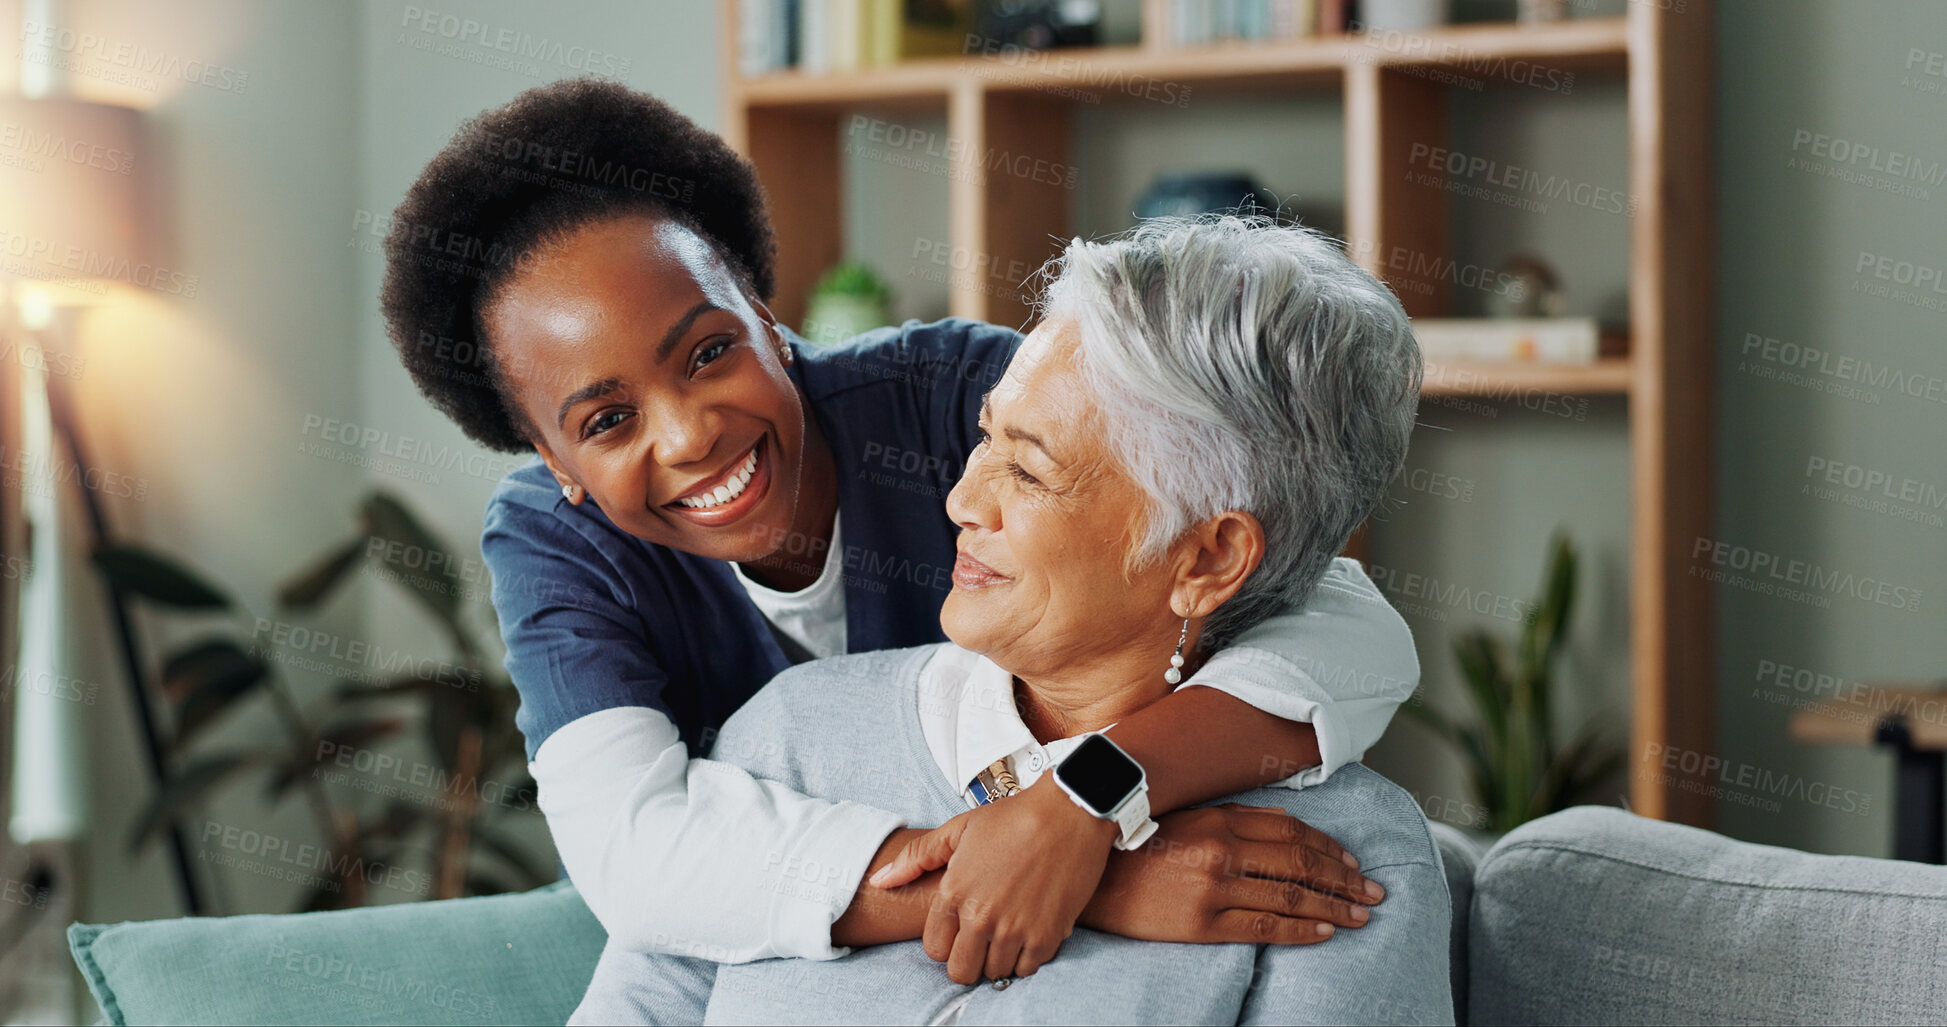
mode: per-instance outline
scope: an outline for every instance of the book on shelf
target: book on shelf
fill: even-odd
[[[789,69],[815,75],[889,65],[910,58],[959,54],[966,48],[972,0],[738,0],[738,69],[746,79]]]
[[[1350,0],[1317,0],[1318,6],[1317,23],[1317,32],[1321,35],[1341,35],[1345,33],[1348,25]]]
[[[1560,318],[1507,319],[1493,318],[1415,318],[1411,326],[1424,360],[1447,362],[1492,362],[1586,364],[1595,362],[1600,353],[1600,334],[1595,318],[1564,317]]]
[[[1169,32],[1172,45],[1179,47],[1203,46],[1228,41],[1254,41],[1288,39],[1312,35],[1316,31],[1318,14],[1315,0],[1171,0],[1169,8]]]

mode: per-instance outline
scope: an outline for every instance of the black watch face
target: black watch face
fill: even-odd
[[[1108,814],[1142,781],[1142,771],[1139,765],[1102,736],[1092,735],[1082,742],[1056,769],[1057,778],[1099,814]]]

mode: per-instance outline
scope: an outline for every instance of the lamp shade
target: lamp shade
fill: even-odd
[[[104,294],[103,283],[117,282],[151,288],[158,270],[146,261],[138,157],[142,122],[137,110],[68,98],[8,98],[0,99],[0,274],[23,283],[39,283],[61,292]]]

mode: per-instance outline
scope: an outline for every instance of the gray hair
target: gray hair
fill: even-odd
[[[1080,366],[1120,461],[1148,497],[1147,526],[1131,554],[1134,567],[1149,566],[1190,528],[1223,511],[1250,512],[1267,536],[1264,560],[1237,593],[1205,621],[1204,644],[1214,650],[1279,610],[1304,603],[1350,535],[1375,508],[1404,463],[1423,371],[1407,317],[1394,295],[1321,233],[1255,216],[1205,215],[1193,218],[1155,218],[1105,242],[1074,241],[1046,267],[1045,313],[1080,325]]]

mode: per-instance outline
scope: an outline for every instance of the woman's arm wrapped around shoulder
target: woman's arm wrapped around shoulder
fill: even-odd
[[[1260,790],[1245,801],[1273,801],[1295,814],[1332,827],[1369,854],[1365,873],[1386,888],[1386,902],[1372,909],[1370,921],[1358,931],[1342,932],[1329,944],[1300,948],[1271,945],[1261,947],[1256,960],[1256,976],[1239,1021],[1248,1024],[1452,1024],[1454,1020],[1450,971],[1451,900],[1436,848],[1421,810],[1410,794],[1365,767],[1347,767],[1326,786],[1295,792],[1283,789]]]
[[[1358,931],[1344,932],[1329,944],[1303,947],[1265,945],[1257,957],[1257,978],[1247,999],[1240,1024],[1453,1024],[1454,1018],[1448,963],[1451,912],[1443,875],[1437,862],[1413,861],[1371,866],[1366,872],[1388,890],[1387,902],[1373,910],[1371,922]]]
[[[483,545],[496,581],[494,596],[508,650],[507,665],[522,696],[521,725],[532,749],[530,768],[562,862],[590,908],[619,947],[735,962],[777,956],[831,958],[830,925],[849,903],[849,894],[822,902],[779,895],[777,867],[810,861],[850,874],[855,887],[882,840],[902,822],[885,811],[810,797],[727,764],[694,758],[670,714],[670,680],[635,618],[612,593],[613,570],[598,545],[548,512],[496,499]]]
[[[1280,612],[1240,634],[1230,646],[1215,653],[1181,688],[1206,687],[1221,691],[1283,721],[1310,723],[1316,736],[1317,760],[1297,759],[1275,752],[1258,753],[1259,769],[1252,783],[1304,787],[1321,784],[1342,766],[1357,761],[1381,737],[1399,706],[1410,698],[1419,683],[1419,666],[1410,629],[1355,560],[1342,557],[1334,560],[1303,606]]]

